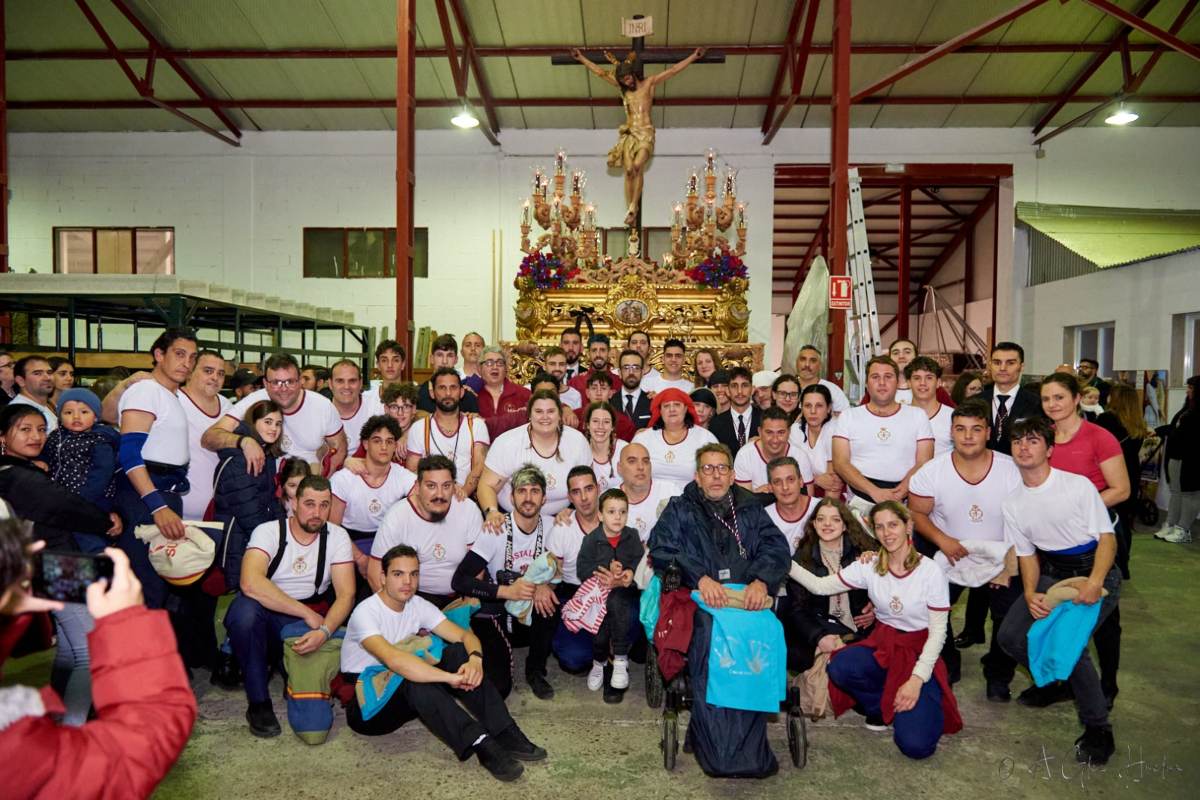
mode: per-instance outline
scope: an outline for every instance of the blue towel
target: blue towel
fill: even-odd
[[[362,720],[369,720],[384,707],[401,685],[404,679],[401,675],[391,672],[387,667],[376,664],[367,667],[360,673],[356,687],[359,695]],[[417,650],[412,654],[418,657],[430,656],[435,663],[441,661],[445,641],[433,634],[429,634],[432,642],[429,648]],[[384,672],[388,676],[381,690],[378,685],[383,679],[375,680]]]
[[[692,598],[700,608],[712,615],[713,623],[708,668],[706,702],[719,707],[776,714],[786,696],[786,646],[782,625],[773,612],[767,609],[755,611],[733,608],[714,609],[704,604],[698,591],[692,591]],[[729,589],[745,589],[743,584],[724,584]]]
[[[1055,607],[1047,617],[1035,621],[1029,629],[1027,636],[1030,671],[1036,685],[1042,687],[1055,681],[1067,679],[1081,656],[1097,623],[1101,607],[1101,601],[1088,605],[1065,601]]]
[[[661,581],[658,575],[654,573],[651,577],[641,595],[640,602],[639,619],[645,630],[646,638],[653,647],[654,635],[659,616],[659,606],[661,595]]]

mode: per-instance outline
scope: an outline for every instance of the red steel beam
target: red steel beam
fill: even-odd
[[[995,29],[1011,22],[1032,10],[1044,4],[1048,0],[1025,0],[1018,6],[975,27],[934,48],[923,55],[902,65],[887,75],[857,93],[851,98],[852,102],[857,103],[924,67],[960,49],[965,45]]]
[[[395,98],[331,98],[311,99],[289,98],[212,98],[212,104],[219,108],[266,109],[391,109],[395,103]],[[918,106],[923,105],[1027,105],[1055,101],[1060,95],[895,96],[868,97],[860,105]],[[38,100],[10,101],[11,110],[115,110],[144,108],[150,100],[141,99],[68,100]],[[558,97],[531,97],[527,98],[497,98],[493,101],[496,108],[545,107],[608,107],[620,105],[620,99],[607,97],[562,98]],[[688,97],[668,97],[655,99],[656,106],[698,107],[702,106],[765,105],[770,99],[766,97],[706,96]],[[1176,94],[1144,94],[1128,95],[1125,100],[1151,104],[1200,103],[1200,93]],[[458,98],[423,98],[416,101],[418,108],[453,108],[462,104]],[[183,98],[168,101],[175,109],[208,108],[209,104],[202,100]],[[1097,103],[1111,100],[1112,95],[1090,94],[1077,96],[1073,101]],[[831,96],[815,96],[807,99],[810,105],[822,105],[833,102]],[[481,104],[481,98],[468,98],[472,105]]]
[[[1163,44],[1195,60],[1200,61],[1200,46],[1190,44],[1179,39],[1173,33],[1164,30],[1106,0],[1082,0],[1087,4],[1121,21]]]
[[[1157,49],[1147,60],[1125,88],[1127,93],[1132,94],[1137,92],[1156,65],[1165,51]],[[1188,0],[1181,9],[1168,31],[1172,34],[1178,34],[1196,8],[1200,0]]]
[[[799,29],[799,25],[802,18],[806,0],[794,0],[792,11],[785,36],[783,48],[772,83],[769,96],[770,100],[765,111],[760,131],[765,135],[770,128],[776,109],[785,74],[794,67],[795,38]]]
[[[303,60],[394,59],[397,51],[391,47],[340,48],[303,47],[271,49],[263,48],[172,48],[163,53],[177,59],[196,60]],[[1068,42],[1044,42],[968,44],[955,50],[960,54],[1095,54],[1106,52],[1108,43]],[[8,52],[9,61],[64,61],[110,60],[111,56],[106,50],[91,48],[54,48],[50,49],[15,49]],[[474,51],[479,58],[542,58],[563,54],[576,44],[525,46],[477,46]],[[906,43],[861,43],[852,45],[852,55],[921,55],[934,50],[936,46]],[[787,51],[782,44],[705,44],[709,50],[735,56],[781,56]],[[694,45],[666,47],[645,46],[643,52],[648,55],[674,54],[692,50]],[[1132,53],[1163,52],[1167,49],[1162,44],[1152,43],[1129,43]],[[415,58],[431,59],[446,58],[445,48],[417,48]],[[143,48],[123,48],[120,53],[130,61],[148,58],[150,50]],[[831,43],[813,43],[811,55],[831,55]],[[629,42],[594,46],[588,49],[618,51],[628,50]]]
[[[911,187],[905,186],[901,198],[898,231],[900,242],[897,256],[898,286],[898,309],[906,309],[909,304],[911,265],[911,226],[912,194]],[[898,336],[908,339],[909,331],[908,313],[899,314]]]
[[[415,160],[415,62],[414,58],[416,26],[415,13],[416,0],[396,0],[397,19],[396,40],[396,88],[395,108],[396,116],[396,268],[395,283],[396,315],[395,338],[406,350],[405,378],[410,376],[415,357],[412,347],[412,328],[414,317],[413,263]]]
[[[811,239],[800,267],[796,269],[792,284],[792,298],[793,304],[798,297],[802,280],[816,255],[818,243],[822,237],[818,234],[828,226],[828,212],[822,222],[821,226]],[[773,267],[773,281],[774,274],[782,270]]]
[[[799,47],[794,56],[790,56],[791,62],[792,86],[788,96],[765,135],[762,142],[764,146],[771,142],[802,95],[804,78],[810,53],[813,33],[820,5],[819,0],[810,0],[803,33]]]
[[[448,11],[445,0],[435,0],[436,8],[440,27],[446,49],[451,72],[459,102],[466,106],[471,105],[468,96],[468,75],[471,67],[470,52],[472,45],[468,34],[463,27],[463,23],[459,19],[459,28],[463,43],[463,50],[461,61],[455,43]],[[492,145],[499,146],[499,141],[492,129],[494,112],[489,114],[485,112],[486,120],[480,120],[479,130]],[[476,70],[476,82],[478,86],[482,71]]]
[[[223,111],[221,106],[217,104],[204,86],[179,61],[171,55],[166,47],[129,7],[124,0],[110,0],[117,9],[147,42],[151,51],[158,53],[197,97],[204,101],[205,105],[226,127],[235,138],[241,138],[241,131],[231,117]]]
[[[851,0],[834,0],[832,38],[835,46],[832,61],[832,88],[830,141],[829,236],[831,240],[831,251],[828,265],[831,276],[847,275],[848,240],[846,236],[849,189],[848,176],[849,162],[850,54],[852,15]],[[831,331],[826,356],[827,373],[832,380],[841,380],[844,373],[847,312],[830,310]]]
[[[489,82],[480,62],[474,38],[460,0],[450,0],[450,6],[456,20],[466,48],[466,57],[469,62],[470,68],[474,70],[475,82],[482,100],[483,106],[491,131],[495,134],[499,134],[500,126]]]
[[[6,41],[5,10],[6,0],[0,0],[0,273],[7,273],[9,269],[8,214],[8,197],[7,124],[6,59]],[[11,317],[6,313],[0,313],[0,341],[8,341]]]
[[[1128,46],[1128,37],[1133,28],[1124,25],[1108,43],[1105,50],[1095,55],[1077,76],[1065,93],[1065,97],[1053,103],[1041,116],[1033,127],[1033,135],[1039,134],[1069,101],[1087,82],[1103,64],[1117,47],[1123,43]],[[1157,4],[1160,0],[1144,0],[1135,13],[1140,17],[1146,16]]]

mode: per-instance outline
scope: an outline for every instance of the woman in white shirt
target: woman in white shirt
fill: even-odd
[[[857,705],[865,713],[868,729],[881,730],[894,725],[894,740],[901,752],[912,759],[925,759],[934,753],[942,733],[954,734],[963,727],[945,665],[939,657],[946,635],[949,610],[949,591],[946,576],[932,560],[922,557],[912,545],[913,526],[908,510],[897,501],[883,501],[872,508],[869,518],[881,547],[873,564],[856,561],[835,574],[820,578],[794,562],[789,575],[812,594],[832,595],[849,589],[865,589],[874,608],[877,624],[865,640],[838,650],[828,665],[832,703],[836,716]]]
[[[615,415],[611,406],[603,401],[589,404],[584,414],[584,432],[592,451],[592,467],[600,494],[611,488],[619,488],[623,480],[616,469],[620,454],[626,443],[615,436]]]
[[[695,452],[704,445],[717,442],[716,436],[696,424],[697,416],[690,397],[680,389],[671,387],[657,392],[651,404],[651,417],[648,428],[638,432],[632,441],[646,447],[651,459],[652,476],[655,480],[664,479],[685,485],[692,480],[696,471]]]
[[[832,467],[832,427],[831,422],[833,404],[831,392],[826,386],[817,383],[804,388],[800,394],[800,416],[793,424],[789,442],[800,449],[808,456],[814,475],[815,496],[825,496],[840,497],[845,490],[845,485]]]

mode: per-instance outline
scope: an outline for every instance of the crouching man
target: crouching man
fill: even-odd
[[[341,655],[341,666],[345,680],[356,685],[355,697],[347,708],[347,725],[357,733],[372,736],[390,733],[416,717],[464,761],[473,754],[494,777],[505,782],[517,779],[524,771],[520,762],[546,759],[546,751],[530,742],[511,717],[499,692],[484,675],[481,643],[475,634],[450,622],[436,606],[418,595],[420,566],[416,550],[406,545],[397,545],[381,556],[382,588],[356,608],[351,617]],[[419,641],[431,633],[440,639]]]

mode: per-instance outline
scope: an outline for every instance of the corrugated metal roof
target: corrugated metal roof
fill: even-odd
[[[1200,247],[1200,211],[1188,210],[1183,211],[1041,204],[1021,202],[1017,204],[1017,219],[1051,238],[1101,269],[1162,256]]]

